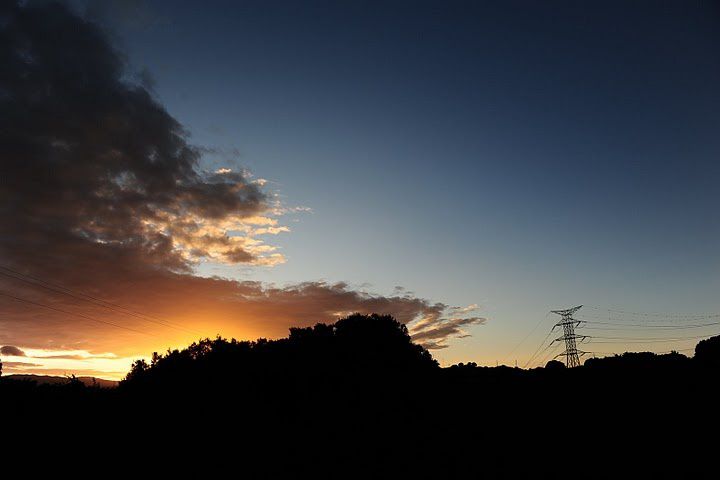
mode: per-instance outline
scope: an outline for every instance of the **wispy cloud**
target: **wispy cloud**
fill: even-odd
[[[475,304],[464,307],[444,307],[440,312],[423,317],[411,325],[410,330],[413,340],[423,345],[429,349],[442,349],[448,346],[447,342],[453,338],[464,338],[470,335],[463,329],[472,326],[484,324],[487,320],[486,318],[477,316],[469,315],[477,312],[480,308]]]
[[[42,367],[42,364],[26,362],[6,361],[3,364],[3,369],[10,370],[26,370],[27,368],[38,367]]]

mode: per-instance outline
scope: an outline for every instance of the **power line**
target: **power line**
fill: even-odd
[[[709,334],[708,335],[694,336],[672,338],[660,337],[623,337],[621,336],[617,337],[595,336],[589,337],[593,343],[598,343],[593,341],[596,339],[607,340],[613,340],[632,341],[636,340],[641,341],[680,341],[696,339],[710,337],[718,334],[717,333]]]
[[[697,328],[701,328],[711,326],[720,325],[720,322],[713,322],[702,324],[680,325],[657,325],[635,324],[630,324],[614,322],[606,322],[586,321],[585,323],[592,325],[610,325],[626,327],[639,327],[638,330],[666,329],[675,330],[679,330]],[[621,329],[594,327],[584,327],[589,330],[623,330]],[[627,330],[632,330],[632,328],[624,328]]]
[[[172,328],[181,329],[190,333],[197,333],[172,324],[143,313],[137,312],[117,304],[103,300],[82,292],[75,292],[65,287],[25,274],[16,271],[4,266],[0,266],[0,269],[6,270],[17,276],[10,275],[1,271],[0,274],[55,292],[69,296],[79,300],[83,301],[115,311],[117,313],[121,313]],[[19,277],[27,277],[29,280]]]
[[[540,352],[543,346],[548,339],[552,333],[552,331],[549,331],[545,338],[542,341],[536,350],[533,354],[526,362],[523,366],[523,368],[527,368],[527,367]],[[544,348],[543,352],[553,344],[551,343]]]
[[[0,291],[0,295],[13,299],[20,302],[42,307],[48,309],[62,313],[75,316],[99,323],[145,335],[156,336],[156,335],[113,323],[106,321],[97,319],[80,313],[68,311],[38,302],[15,296],[6,292]]]
[[[588,308],[600,311],[604,311],[611,314],[616,313],[628,315],[632,315],[642,317],[658,317],[665,318],[688,319],[715,318],[720,317],[720,314],[715,313],[707,314],[684,314],[678,313],[656,312],[638,312],[625,310],[605,308],[593,306],[585,306]]]
[[[78,300],[102,307],[118,313],[135,317],[145,321],[153,323],[183,331],[187,333],[200,334],[199,332],[188,329],[140,312],[135,311],[114,303],[80,292],[75,292],[65,287],[25,274],[16,271],[4,266],[0,265],[0,275],[18,280],[34,286],[40,287],[53,292],[69,296]],[[1,271],[6,269],[6,272]]]
[[[675,349],[666,351],[656,352],[649,352],[658,355],[667,354],[677,352],[682,352],[693,351],[696,349],[693,347],[689,348],[681,349]],[[612,355],[621,355],[616,352],[603,352],[591,351],[593,352],[588,352],[589,354]],[[629,352],[624,352],[627,353]]]
[[[515,346],[505,358],[506,361],[526,340],[527,340],[547,318],[549,314],[548,312],[543,319],[542,317],[538,322],[528,334]]]
[[[690,317],[682,319],[675,317],[667,317],[649,318],[637,317],[631,318],[618,316],[608,317],[591,317],[583,315],[578,318],[588,323],[609,324],[625,325],[644,326],[650,327],[658,325],[679,326],[702,322],[720,322],[720,317],[714,316],[696,317],[694,318]]]
[[[560,346],[561,345],[560,343],[556,343],[555,345],[551,347],[538,363],[538,366],[542,366],[552,355],[554,353],[555,353]]]
[[[667,343],[688,341],[709,338],[715,335],[708,335],[706,336],[702,336],[690,338],[682,339],[658,340],[636,341],[630,341],[626,340],[620,341],[606,341],[592,342],[593,345],[602,344],[611,344],[634,345],[650,344],[659,343]]]

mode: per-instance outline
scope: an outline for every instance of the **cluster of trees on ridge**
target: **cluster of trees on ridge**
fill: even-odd
[[[397,379],[403,376],[438,376],[443,369],[449,377],[496,370],[501,375],[513,370],[518,379],[545,370],[556,371],[564,369],[564,364],[556,360],[549,361],[545,367],[528,370],[506,367],[479,367],[474,362],[462,363],[442,369],[425,348],[412,342],[407,327],[388,315],[373,315],[353,314],[330,325],[319,323],[313,327],[291,328],[287,338],[275,340],[260,339],[253,341],[228,340],[221,337],[200,340],[181,350],[169,350],[164,354],[153,353],[151,361],[136,360],[120,386],[126,388],[161,388],[184,383],[201,381],[207,386],[214,381],[225,383],[243,379],[283,378],[287,380],[297,377],[341,383],[359,381]],[[693,358],[677,353],[657,354],[650,352],[627,353],[608,357],[587,359],[579,370],[617,370],[618,374],[628,369],[669,370],[680,368],[720,368],[720,335],[698,342]]]

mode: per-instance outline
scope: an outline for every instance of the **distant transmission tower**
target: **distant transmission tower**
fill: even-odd
[[[577,344],[579,339],[580,343],[588,337],[584,335],[577,335],[574,329],[584,321],[573,319],[572,315],[582,307],[582,305],[571,308],[562,310],[554,310],[550,312],[561,316],[561,320],[553,326],[553,330],[557,327],[562,327],[564,334],[553,341],[565,341],[565,351],[557,356],[566,356],[566,365],[569,369],[580,365],[579,358],[587,352],[577,351]]]

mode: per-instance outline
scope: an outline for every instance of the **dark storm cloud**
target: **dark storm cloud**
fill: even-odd
[[[226,239],[224,235],[202,230],[206,221],[237,220],[261,213],[268,208],[268,196],[241,174],[212,175],[198,171],[199,150],[188,144],[182,126],[160,106],[143,86],[126,82],[124,61],[98,28],[57,4],[22,8],[5,1],[2,8],[2,28],[0,32],[0,110],[0,140],[2,144],[2,184],[0,188],[3,239],[0,245],[6,258],[26,261],[33,251],[57,248],[91,249],[94,244],[107,245],[136,261],[187,270],[188,255],[182,255],[182,239],[192,238],[193,258],[210,256],[205,246]],[[255,256],[235,245],[218,251],[222,261],[251,262]],[[182,218],[183,224],[171,233],[169,227]]]
[[[275,225],[267,212],[277,209],[259,181],[252,181],[249,176],[226,169],[203,173],[198,165],[203,152],[189,143],[181,124],[164,109],[142,83],[131,83],[124,59],[97,25],[56,4],[27,4],[0,2],[0,257],[4,266],[80,291],[167,317],[219,322],[208,328],[233,332],[227,321],[247,328],[240,331],[270,336],[285,335],[289,326],[329,322],[352,312],[391,314],[410,326],[415,339],[432,347],[443,347],[445,340],[460,333],[460,327],[479,323],[478,319],[443,318],[448,306],[417,298],[402,290],[389,297],[361,293],[341,283],[310,282],[284,287],[193,276],[192,266],[201,259],[230,263],[273,264],[281,260],[250,237],[228,236],[226,232],[240,227],[267,231]],[[95,322],[5,298],[0,305],[0,341],[35,348],[83,347],[97,352],[123,348],[138,341],[134,334],[117,330],[102,321],[148,331],[161,337],[167,333],[137,318],[78,303],[76,299],[35,288],[0,275],[0,291],[12,291],[25,299],[94,317]]]
[[[15,346],[8,345],[0,347],[0,353],[1,355],[10,356],[26,356],[25,352]]]

